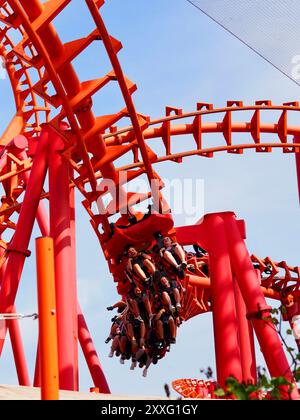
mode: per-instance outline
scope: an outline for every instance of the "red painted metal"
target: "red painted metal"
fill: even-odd
[[[69,390],[76,390],[78,366],[77,352],[75,352],[75,346],[77,346],[77,337],[74,333],[74,317],[76,312],[77,302],[75,298],[76,294],[76,283],[75,270],[73,261],[74,253],[72,249],[72,245],[74,241],[71,230],[71,210],[69,182],[69,164],[63,157],[61,152],[64,150],[64,144],[60,136],[56,134],[53,130],[49,130],[49,185],[50,207],[50,234],[54,241],[56,290],[58,329],[59,364],[60,384],[60,389]]]
[[[234,278],[235,301],[238,323],[238,334],[239,344],[241,355],[241,361],[243,376],[243,382],[248,383],[257,384],[257,370],[254,337],[253,326],[247,318],[247,311],[245,303],[242,296],[238,284]]]
[[[156,121],[137,113],[132,96],[137,86],[123,74],[118,54],[122,47],[121,43],[110,35],[103,20],[101,10],[105,0],[86,0],[86,7],[95,24],[94,30],[85,37],[63,44],[52,22],[62,11],[67,10],[71,0],[52,0],[43,3],[39,0],[10,0],[0,3],[0,15],[2,24],[0,53],[5,57],[16,104],[16,114],[1,139],[0,178],[4,191],[0,213],[1,238],[4,233],[11,233],[11,239],[0,243],[3,254],[0,260],[0,267],[4,274],[0,297],[0,312],[12,312],[35,218],[43,236],[53,235],[55,246],[55,268],[58,327],[60,388],[78,390],[78,338],[81,345],[96,388],[108,394],[109,389],[90,334],[81,311],[77,305],[75,211],[74,186],[84,197],[84,203],[122,298],[129,291],[124,281],[124,267],[119,264],[119,255],[130,241],[138,247],[154,246],[153,233],[161,229],[164,233],[176,237],[182,245],[193,245],[196,237],[199,244],[208,250],[209,256],[200,261],[192,257],[188,261],[193,267],[193,271],[187,273],[184,283],[185,292],[182,319],[186,320],[209,310],[213,311],[218,379],[224,385],[227,376],[233,374],[239,379],[255,381],[255,357],[252,322],[272,375],[284,374],[292,380],[278,336],[266,326],[262,329],[263,320],[251,318],[254,313],[269,313],[264,297],[280,300],[288,289],[296,299],[300,297],[300,269],[255,256],[250,257],[244,243],[244,224],[236,221],[232,213],[209,215],[198,226],[174,229],[172,217],[161,193],[162,185],[159,175],[153,170],[153,164],[166,161],[181,162],[185,157],[196,156],[211,158],[219,151],[240,154],[249,148],[259,153],[268,153],[278,147],[285,153],[295,153],[300,196],[300,127],[288,125],[289,115],[300,111],[299,103],[292,102],[274,107],[271,101],[257,101],[254,106],[245,106],[242,101],[229,101],[224,108],[216,109],[212,104],[198,103],[195,112],[187,114],[177,107],[167,107],[165,117]],[[81,81],[71,62],[82,54],[94,41],[101,41],[113,69],[97,79]],[[125,102],[122,110],[112,115],[94,116],[93,95],[100,93],[106,86],[116,82]],[[151,199],[165,215],[153,215],[126,230],[115,227],[115,236],[111,232],[110,217],[122,212],[121,224],[129,224],[128,211],[135,212],[133,205]],[[20,380],[29,384],[23,351],[16,320],[10,329]],[[144,193],[126,192],[125,183],[145,176],[160,186],[149,185]],[[195,147],[178,153],[173,153],[173,137],[190,134],[195,141]],[[101,180],[113,180],[120,198],[116,197],[106,206],[103,197],[108,192],[101,189]],[[216,147],[203,141],[213,132],[220,141]],[[249,133],[250,143],[240,144],[236,138],[239,133]],[[260,136],[264,133],[273,133],[275,142],[265,143]],[[42,201],[46,199],[50,201],[50,230],[48,216]],[[121,124],[124,118],[129,118],[133,126],[122,128]],[[39,384],[39,364],[37,359],[34,383]],[[43,183],[49,166],[49,193]],[[119,167],[117,161],[124,156],[128,160],[126,166]],[[164,153],[154,153],[151,146],[155,142]],[[267,112],[273,116],[268,124],[262,122]],[[201,270],[201,263],[207,264],[208,274]],[[279,120],[273,120],[274,110],[280,113]],[[103,210],[103,214],[95,213],[96,204]],[[127,180],[120,176],[121,170],[126,170]],[[198,388],[206,392],[206,383],[202,387],[197,383]],[[19,36],[11,35],[11,29],[19,32]],[[258,272],[253,269],[253,262],[260,267]],[[0,355],[5,342],[0,339]],[[68,120],[69,129],[60,122]],[[279,277],[280,269],[285,271],[283,276]],[[246,312],[250,315],[251,323],[246,318]],[[236,117],[246,114],[245,120]],[[17,224],[12,220],[18,214]]]
[[[19,324],[17,320],[9,320],[8,325],[9,333],[13,351],[14,357],[19,383],[19,385],[24,386],[31,386],[31,383],[24,350]],[[15,308],[12,310],[15,311]]]
[[[81,309],[78,303],[78,331],[80,344],[92,377],[95,387],[97,387],[101,393],[110,394],[110,390],[105,376],[95,348],[88,328]]]
[[[202,228],[210,234],[205,236],[205,248],[210,252],[210,268],[212,308],[214,324],[215,346],[217,371],[219,384],[224,387],[228,377],[233,376],[241,382],[243,379],[240,349],[238,338],[238,328],[233,281],[230,261],[224,228],[221,217],[217,214],[207,216],[204,220]]]
[[[9,251],[7,263],[0,293],[0,313],[12,312],[17,291],[20,280],[25,259],[28,254],[28,248],[31,235],[36,215],[36,211],[39,204],[46,174],[47,162],[47,155],[48,133],[45,131],[41,136],[37,152],[37,157],[32,167],[30,179],[27,186],[23,203],[15,233],[7,251]],[[0,354],[2,353],[4,342],[4,338],[0,338]]]
[[[37,388],[39,388],[41,385],[40,368],[40,357],[39,359],[40,350],[39,337],[38,340],[36,353],[35,368],[34,373],[33,386]]]
[[[232,213],[226,213],[221,217],[223,218],[228,240],[233,267],[238,283],[240,289],[248,311],[248,316],[252,323],[256,333],[263,354],[272,377],[284,377],[291,382],[293,382],[293,376],[286,357],[283,350],[281,342],[272,322],[266,320],[271,314],[271,309],[267,304],[264,296],[261,290],[256,271],[253,267],[251,260],[243,239],[237,226],[235,215]],[[293,393],[294,398],[298,397],[298,392],[296,387]]]
[[[244,242],[245,236],[244,224],[237,221],[234,213],[228,212],[205,216],[199,225],[181,228],[177,228],[176,232],[179,242],[186,245],[197,242],[207,250],[210,256],[210,263],[211,277],[213,280],[213,275],[214,259],[217,257],[219,264],[223,257],[223,265],[226,270],[226,262],[224,265],[224,258],[230,258],[230,264],[232,271],[232,275],[235,276],[244,302],[247,308],[247,317],[252,323],[268,367],[271,375],[274,377],[284,377],[293,384],[293,377],[278,334],[271,321],[267,320],[271,315],[271,307],[267,305],[258,276]],[[253,375],[253,358],[249,356],[248,360],[243,359],[242,364],[244,374]],[[244,327],[240,340],[247,340],[249,345],[249,337],[245,331],[244,320],[239,319],[239,327]],[[294,399],[298,399],[298,392],[296,386],[290,396]],[[227,246],[223,253],[215,254],[218,249],[220,243],[223,247]],[[224,380],[218,371],[218,380],[224,387]],[[242,314],[241,307],[242,302],[239,302],[238,309],[240,315]],[[224,318],[227,319],[225,311],[226,305],[221,308],[224,313]],[[231,332],[231,339],[235,339],[235,333]],[[288,398],[288,395],[283,391],[284,398]],[[218,277],[222,278],[223,273],[218,273]],[[216,358],[218,353],[218,346],[216,346]],[[213,306],[213,314],[217,310]],[[219,230],[213,230],[215,226]],[[243,346],[248,345],[244,341]],[[217,246],[213,241],[218,242]],[[224,286],[219,291],[224,290]]]
[[[52,238],[43,237],[36,239],[36,255],[38,300],[39,316],[39,354],[41,385],[41,396],[42,400],[59,400],[59,380],[58,357],[57,313],[56,308],[54,249],[54,242]]]
[[[24,348],[23,344],[19,325],[19,321],[16,319],[14,320],[6,321],[9,331],[10,338],[15,362],[19,385],[24,386],[29,386],[31,385]],[[6,264],[5,262],[0,269],[0,285],[2,284],[4,272],[5,272]],[[3,257],[4,253],[4,249],[0,246],[0,256]],[[12,313],[17,313],[16,307],[14,305]]]

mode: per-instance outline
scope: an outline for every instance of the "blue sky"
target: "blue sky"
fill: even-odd
[[[103,14],[107,27],[113,36],[122,41],[124,48],[119,56],[126,75],[137,83],[139,91],[133,96],[138,111],[154,118],[163,116],[166,105],[180,107],[187,111],[195,110],[196,102],[211,102],[218,106],[225,105],[227,100],[238,99],[250,104],[259,99],[272,99],[275,104],[298,99],[300,92],[298,87],[209,20],[184,0],[110,0],[103,8]],[[261,155],[248,152],[243,156],[220,154],[210,161],[203,158],[191,158],[180,165],[173,163],[158,165],[156,169],[162,177],[169,179],[176,177],[183,179],[191,176],[204,180],[204,210],[208,212],[231,210],[247,221],[249,251],[263,257],[269,255],[275,260],[287,260],[291,266],[299,263],[297,240],[300,234],[297,189],[294,156],[275,152],[271,155]],[[177,344],[165,360],[150,370],[148,379],[142,378],[141,371],[129,372],[129,366],[120,366],[118,359],[107,359],[109,348],[103,343],[109,332],[111,315],[104,309],[118,299],[113,282],[110,276],[96,238],[89,224],[88,216],[80,207],[80,198],[78,194],[77,219],[78,287],[79,297],[113,393],[117,394],[164,395],[163,386],[175,379],[183,377],[200,377],[199,369],[214,364],[213,332],[210,314],[191,320],[180,329]],[[85,2],[81,0],[72,0],[69,15],[65,12],[55,21],[59,33],[64,41],[85,35],[94,28],[86,12]],[[92,48],[74,64],[82,80],[101,76],[108,68],[107,60],[99,45]],[[33,256],[26,266],[17,300],[18,311],[30,313],[37,311],[35,288],[35,265]],[[22,329],[30,368],[33,372],[37,324],[32,321],[22,321]],[[117,94],[109,91],[105,99],[97,96],[94,108],[96,115],[119,110],[122,105]],[[17,383],[8,341],[0,365],[0,383]],[[2,127],[11,118],[12,108],[9,82],[0,80],[0,92],[6,105],[0,111]],[[81,356],[81,389],[88,390],[92,383]],[[176,225],[185,224],[185,215],[175,217]],[[36,228],[33,237],[40,235]],[[300,124],[296,115],[294,124]],[[203,215],[201,209],[196,219]],[[30,246],[34,252],[34,242]]]

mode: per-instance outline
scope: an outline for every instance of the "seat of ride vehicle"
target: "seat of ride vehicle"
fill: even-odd
[[[150,215],[143,215],[143,217],[134,224],[130,225],[128,221],[128,226],[123,226],[122,223],[123,217],[115,223],[112,236],[105,244],[105,248],[111,259],[112,258],[117,258],[124,253],[125,246],[132,245],[139,251],[144,251],[153,247],[156,243],[154,235],[156,232],[160,232],[164,236],[174,236],[175,232],[173,219],[171,214],[164,214],[154,213]]]

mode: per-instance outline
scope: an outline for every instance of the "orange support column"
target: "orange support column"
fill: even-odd
[[[36,239],[37,282],[38,290],[39,326],[39,351],[41,375],[41,394],[42,400],[59,400],[59,384],[58,361],[57,327],[56,312],[55,283],[54,252],[53,239],[48,237]]]
[[[73,334],[74,338],[73,342],[74,348],[74,361],[78,361],[78,319],[77,306],[75,302],[77,302],[77,289],[76,280],[77,276],[76,255],[76,225],[75,218],[76,220],[75,207],[75,189],[71,187],[70,192],[70,222],[71,244],[71,250],[72,254],[70,271],[72,272],[71,276],[73,280],[73,289],[72,287],[73,295],[73,300],[74,304],[73,307],[74,312],[73,319]],[[74,390],[79,390],[79,374],[78,363],[74,362]],[[71,169],[70,174],[71,176]]]

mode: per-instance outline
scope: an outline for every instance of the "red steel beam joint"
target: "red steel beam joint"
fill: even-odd
[[[54,240],[55,262],[56,291],[57,309],[58,333],[59,363],[60,385],[60,389],[69,390],[77,390],[78,382],[77,378],[78,366],[78,357],[76,349],[77,343],[77,336],[74,332],[74,318],[77,306],[76,291],[76,278],[73,246],[74,244],[74,238],[72,241],[69,178],[69,164],[63,157],[61,152],[65,149],[64,143],[60,136],[53,130],[49,128],[49,186],[50,208],[50,222],[51,236]]]

